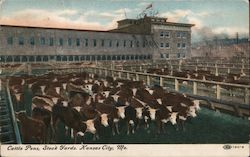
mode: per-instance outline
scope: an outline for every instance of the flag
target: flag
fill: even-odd
[[[153,3],[149,4],[146,8],[147,9],[152,8],[152,4]]]

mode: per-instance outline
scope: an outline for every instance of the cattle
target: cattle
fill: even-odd
[[[33,138],[37,140],[40,143],[45,143],[46,141],[46,127],[43,121],[29,117],[26,114],[26,112],[22,111],[18,112],[16,114],[17,119],[20,121],[21,128],[20,128],[24,143],[30,143]]]
[[[198,101],[192,100],[185,95],[166,92],[161,86],[146,87],[143,81],[135,81],[119,79],[108,77],[105,80],[96,75],[85,73],[72,73],[65,75],[56,75],[49,73],[50,74],[38,76],[37,78],[25,78],[24,80],[32,91],[34,95],[32,99],[32,118],[41,121],[45,124],[47,130],[52,125],[53,140],[58,132],[57,128],[57,124],[60,120],[65,126],[67,135],[68,129],[71,129],[71,135],[75,142],[78,135],[83,137],[86,132],[89,132],[94,135],[94,138],[98,138],[103,129],[110,127],[112,135],[120,134],[120,126],[125,122],[127,126],[127,135],[136,133],[137,129],[142,125],[147,129],[151,123],[155,124],[157,133],[165,133],[165,124],[170,123],[175,126],[188,118],[197,116],[197,111],[200,109]],[[187,77],[193,73],[190,71],[179,72],[186,75],[184,76]],[[168,71],[168,69],[161,69],[160,71],[164,73]],[[13,86],[13,89],[17,89],[18,86]]]
[[[73,129],[73,135],[75,143],[76,141],[77,134],[83,136],[85,132],[89,132],[93,134],[97,133],[96,132],[96,129],[93,124],[93,120],[91,120],[83,121],[82,118],[81,114],[75,109],[70,107],[66,107],[57,105],[54,105],[52,109],[52,114],[53,126],[56,134],[57,130],[57,127],[56,127],[59,120],[63,122],[65,125],[66,126],[72,129]],[[54,137],[55,139],[55,134]]]

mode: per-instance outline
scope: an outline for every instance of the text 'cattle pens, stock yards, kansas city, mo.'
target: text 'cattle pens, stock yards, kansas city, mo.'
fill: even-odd
[[[245,0],[229,1],[224,0],[218,1],[157,1],[153,2],[145,1],[95,1],[91,2],[62,0],[42,1],[38,6],[35,0],[22,0],[21,4],[13,0],[0,0],[0,117],[0,130],[1,144],[28,144],[24,147],[11,145],[6,150],[17,150],[21,151],[26,149],[53,150],[73,149],[78,150],[129,150],[126,144],[229,144],[220,146],[223,150],[242,149],[249,140],[249,122],[250,112],[249,99],[250,95],[249,70],[249,1]],[[227,143],[243,144],[238,146]],[[42,143],[42,147],[35,146]]]

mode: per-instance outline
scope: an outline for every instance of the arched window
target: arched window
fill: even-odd
[[[14,58],[14,62],[20,62],[20,56],[15,56]]]
[[[114,54],[112,57],[112,60],[116,60],[116,56]]]
[[[87,62],[88,61],[90,61],[90,56],[88,54],[86,57]]]
[[[107,60],[111,60],[111,56],[109,54],[107,57]]]
[[[85,56],[80,56],[80,60],[82,61],[85,60]]]
[[[22,58],[21,62],[27,62],[28,60],[27,56],[22,56]]]
[[[3,56],[0,57],[0,62],[3,62],[1,63],[5,62],[5,57]]]
[[[29,62],[34,62],[35,61],[34,56],[29,56],[28,58]]]
[[[67,61],[67,56],[63,55],[65,56],[62,56],[62,61]]]
[[[61,56],[56,56],[56,61],[61,61]]]
[[[43,56],[43,60],[44,62],[48,62],[49,59],[48,56]]]
[[[102,60],[106,60],[106,56],[104,55],[102,55]]]
[[[37,62],[41,62],[42,61],[41,56],[36,56],[36,60]]]
[[[71,54],[69,57],[69,61],[73,61],[73,56]]]
[[[13,60],[13,56],[7,56],[6,61],[7,62],[12,62]]]
[[[79,61],[79,56],[73,56],[75,57],[75,61]]]

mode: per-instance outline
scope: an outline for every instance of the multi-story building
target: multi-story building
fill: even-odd
[[[0,25],[0,50],[1,62],[37,62],[53,60],[60,61],[81,61],[85,60],[89,61],[102,60],[135,60],[156,59],[179,58],[185,58],[188,53],[189,55],[191,48],[191,30],[192,24],[169,23],[166,18],[152,17],[146,17],[139,19],[127,19],[118,21],[118,27],[119,28],[107,31],[82,30],[76,29],[54,28],[23,26]]]

